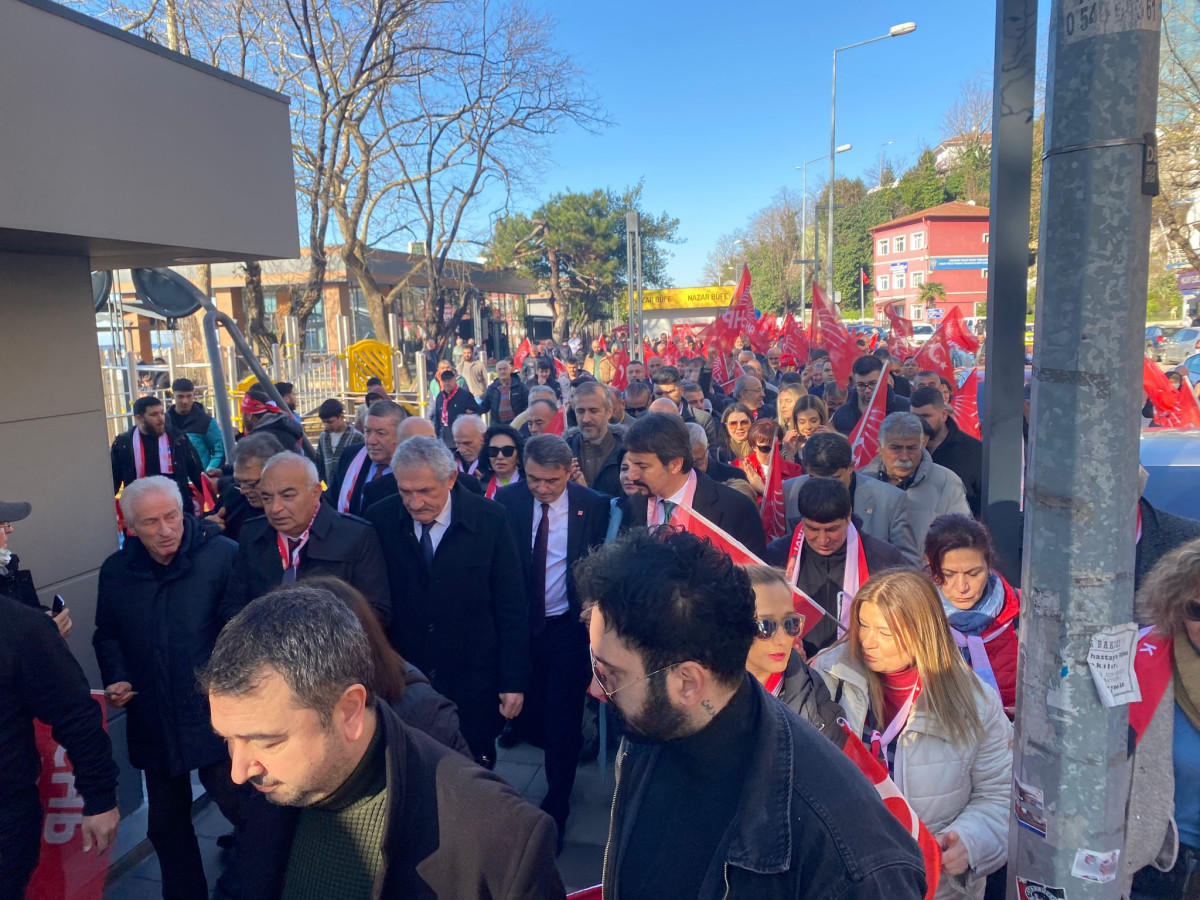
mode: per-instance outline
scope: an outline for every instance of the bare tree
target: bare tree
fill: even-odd
[[[703,285],[719,285],[731,280],[736,281],[740,273],[741,263],[745,261],[745,237],[739,230],[721,236],[713,250],[708,255],[702,273]]]
[[[992,104],[993,106],[991,74],[980,72],[960,84],[958,96],[943,115],[943,134],[946,139],[961,137],[978,140],[981,135],[991,132]]]
[[[1154,211],[1162,232],[1166,235],[1171,255],[1200,272],[1200,23],[1197,19],[1194,3],[1183,0],[1166,0],[1163,5],[1163,35],[1159,89],[1159,162],[1160,194],[1155,203]]]

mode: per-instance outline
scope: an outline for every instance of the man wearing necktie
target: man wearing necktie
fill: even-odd
[[[362,515],[369,504],[364,497],[364,490],[391,473],[390,460],[399,442],[399,427],[408,415],[402,407],[391,400],[381,400],[372,404],[365,420],[363,446],[341,456],[337,472],[329,482],[327,497],[339,512]]]
[[[677,507],[684,506],[694,510],[731,536],[761,559],[765,551],[765,537],[759,511],[751,500],[694,468],[691,437],[683,420],[677,414],[651,413],[642,417],[627,433],[625,440],[626,457],[630,471],[629,480],[645,488],[650,496],[627,496],[620,500],[623,528],[643,526],[655,527],[674,523]]]
[[[503,507],[463,488],[457,481],[457,467],[451,451],[437,438],[417,436],[400,443],[391,461],[398,492],[371,505],[366,513],[383,546],[392,592],[394,615],[387,634],[400,653],[428,676],[435,690],[457,703],[462,731],[476,760],[490,769],[495,763],[495,741],[503,718],[514,719],[521,711],[528,680],[529,654],[529,607],[516,543]]]
[[[283,584],[289,584],[311,575],[332,575],[350,583],[365,595],[385,627],[391,617],[392,597],[379,540],[367,523],[358,517],[340,514],[323,501],[316,465],[299,454],[286,451],[270,458],[263,467],[257,489],[265,516],[247,521],[240,532],[238,552],[229,586],[229,603],[235,612],[259,596]]]
[[[583,739],[581,726],[587,686],[591,680],[587,631],[580,619],[580,605],[572,571],[574,563],[604,540],[609,519],[609,499],[604,495],[569,480],[574,456],[567,442],[557,435],[531,436],[523,448],[525,478],[496,492],[496,501],[507,510],[517,541],[524,572],[529,609],[532,673],[523,711],[514,724],[514,736],[544,748],[548,791],[540,807],[556,820],[560,850],[566,829],[570,798]]]

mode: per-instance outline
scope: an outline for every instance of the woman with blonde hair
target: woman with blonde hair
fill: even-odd
[[[776,401],[777,420],[784,429],[785,433],[780,449],[785,459],[794,462],[799,462],[796,443],[798,436],[795,432],[792,422],[793,414],[797,402],[809,395],[802,384],[790,383],[780,387]]]
[[[1011,728],[997,693],[984,685],[967,664],[953,641],[935,585],[926,575],[912,571],[893,571],[869,578],[854,598],[847,635],[812,661],[834,698],[845,710],[848,724],[887,765],[894,781],[942,848],[942,875],[936,898],[983,898],[986,876],[1006,863],[1012,767]]]
[[[1200,539],[1181,545],[1162,557],[1146,577],[1136,595],[1136,619],[1153,627],[1141,638],[1137,658],[1142,667],[1137,674],[1143,700],[1129,705],[1129,723],[1135,738],[1130,792],[1126,809],[1125,845],[1120,858],[1122,866],[1122,895],[1138,900],[1153,898],[1192,898],[1200,896],[1200,767]]]
[[[786,421],[781,418],[788,430],[784,440],[784,445],[797,462],[801,462],[803,449],[809,438],[819,431],[828,429],[829,421],[828,407],[821,398],[807,394],[797,400],[793,408],[790,420]]]

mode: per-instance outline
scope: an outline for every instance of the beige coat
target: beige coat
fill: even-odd
[[[935,836],[951,830],[958,832],[968,852],[969,867],[965,875],[954,878],[942,874],[936,900],[965,897],[974,900],[983,898],[986,876],[1006,863],[1012,775],[1012,729],[996,692],[980,682],[975,704],[986,735],[980,742],[967,747],[957,746],[940,737],[936,720],[929,716],[918,702],[898,739],[893,779],[927,828]],[[846,711],[849,728],[860,735],[865,727],[869,704],[866,673],[849,659],[849,648],[845,643],[833,646],[816,657],[810,665],[822,675],[831,693]]]

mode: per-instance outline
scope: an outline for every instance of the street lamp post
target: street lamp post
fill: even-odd
[[[910,34],[916,30],[916,23],[908,22],[893,26],[887,34],[833,50],[831,118],[831,127],[829,185],[829,202],[827,230],[827,268],[826,277],[829,300],[833,303],[834,296],[833,279],[834,203],[833,196],[835,176],[836,141],[836,97],[837,53],[889,38]]]
[[[879,170],[878,185],[881,189],[883,186],[883,181],[882,177],[884,160],[883,150],[886,146],[893,145],[894,141],[888,141],[880,145],[879,164]]]
[[[828,153],[817,158],[806,162],[801,166],[794,167],[803,171],[802,206],[801,255],[801,266],[808,265],[808,260],[806,246],[807,224],[807,166],[828,158]],[[842,153],[852,149],[852,144],[847,143],[836,147],[836,153]],[[802,299],[801,312],[803,312],[803,303],[807,293],[802,279]],[[814,248],[814,258],[817,256]],[[815,276],[815,264],[814,266],[814,278]]]

